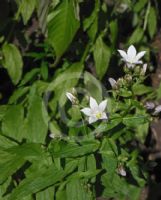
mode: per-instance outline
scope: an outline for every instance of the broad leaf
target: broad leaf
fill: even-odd
[[[83,185],[83,181],[82,181],[78,179],[75,179],[71,181],[67,184],[66,192],[67,196],[67,198],[65,199],[70,200],[91,200],[93,199],[91,195],[91,192],[85,188],[85,185]]]
[[[78,144],[76,142],[72,142],[72,141],[68,143],[64,141],[57,142],[53,142],[53,143],[50,149],[51,153],[53,156],[54,157],[62,157],[60,158],[67,157],[72,157],[83,156],[83,155],[95,152],[98,148],[99,147],[99,143],[98,141],[90,140],[86,140],[88,141],[83,141]]]
[[[30,100],[28,112],[26,121],[25,125],[25,129],[26,137],[30,142],[43,143],[45,142],[45,140],[48,128],[48,118],[46,109],[44,103],[41,98],[41,97],[36,94],[30,94]]]
[[[144,33],[143,29],[139,27],[137,28],[136,28],[130,37],[128,41],[129,46],[131,44],[136,44],[140,42],[143,37]]]
[[[5,114],[2,124],[2,128],[3,134],[7,136],[8,137],[15,139],[13,140],[21,141],[24,137],[24,109],[22,105],[11,105],[13,106],[9,106]]]
[[[138,125],[145,124],[148,120],[147,116],[143,115],[131,115],[124,117],[122,120],[122,121],[126,126],[131,127],[137,127]]]
[[[68,168],[64,170],[59,170],[53,165],[50,166],[50,167],[34,173],[29,177],[23,180],[15,190],[13,190],[13,191],[9,197],[8,200],[20,200],[24,197],[30,194],[33,194],[50,186],[53,185],[59,181],[61,181],[64,177],[70,173],[75,169],[77,165],[77,161],[72,161],[68,164],[70,164],[70,168],[66,167]]]
[[[38,2],[37,0],[17,0],[18,2],[19,8],[18,12],[20,12],[22,16],[24,24],[26,25],[32,14],[34,10],[35,9]]]
[[[93,51],[94,57],[96,70],[97,76],[98,74],[99,79],[102,79],[106,72],[108,68],[111,55],[111,53],[110,49],[103,41],[102,37],[100,36],[99,36],[96,41],[96,43],[94,47],[94,53]]]
[[[72,0],[64,0],[49,14],[48,19],[48,41],[53,47],[56,53],[57,58],[59,58],[66,50],[72,41],[74,36],[77,31],[79,27],[79,22],[75,14],[75,8]]]
[[[4,56],[3,65],[7,70],[9,74],[9,75],[11,78],[13,83],[16,84],[18,83],[21,77],[22,73],[22,69],[23,63],[21,55],[18,49],[15,45],[11,44],[7,44],[3,45],[2,51]]]
[[[84,80],[85,86],[87,90],[90,94],[90,96],[94,97],[97,101],[101,101],[102,99],[102,87],[100,81],[95,78],[91,73],[87,72],[85,72],[84,75]]]
[[[0,184],[1,184],[6,180],[7,180],[9,176],[10,176],[18,170],[25,162],[25,160],[19,156],[17,155],[13,155],[3,151],[0,151],[0,172],[1,170],[0,177]]]

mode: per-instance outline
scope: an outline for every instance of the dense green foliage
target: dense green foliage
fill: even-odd
[[[142,71],[142,66],[138,66],[132,71],[123,66],[118,57],[117,49],[126,49],[132,44],[136,46],[138,50],[146,50],[145,62],[153,65],[150,56],[154,54],[149,43],[154,37],[157,31],[157,17],[159,10],[158,5],[153,0],[121,0],[117,1],[105,0],[16,0],[12,1],[4,1],[4,6],[8,14],[0,22],[0,51],[1,55],[0,59],[2,79],[4,86],[1,96],[0,117],[0,200],[92,200],[99,196],[121,200],[138,200],[141,191],[148,180],[148,163],[144,162],[140,152],[140,144],[144,143],[149,128],[149,124],[152,119],[144,105],[146,101],[155,99],[161,95],[148,86],[144,84],[147,77]],[[75,86],[80,104],[86,106],[91,95],[99,102],[103,99],[107,99],[108,120],[94,123],[89,125],[80,111],[80,106],[72,106],[65,96],[66,92],[71,92]],[[121,77],[116,88],[111,90],[108,83],[108,76]],[[12,90],[8,92],[5,91],[5,81],[11,85]],[[151,72],[149,67],[147,73]]]

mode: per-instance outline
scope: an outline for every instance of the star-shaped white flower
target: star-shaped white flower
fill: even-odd
[[[89,124],[96,122],[96,121],[101,119],[104,120],[102,119],[107,119],[107,115],[106,115],[105,111],[107,104],[107,100],[102,101],[98,106],[98,104],[94,98],[90,97],[90,107],[88,107],[81,109],[81,113],[82,111],[86,116],[90,117],[88,118]]]
[[[129,68],[133,68],[134,66],[138,64],[142,64],[142,61],[140,60],[144,55],[146,52],[147,51],[142,51],[138,53],[136,51],[135,47],[132,45],[128,48],[127,53],[126,52],[122,50],[118,50],[118,52],[119,52],[121,56],[123,61],[126,62],[126,63]]]

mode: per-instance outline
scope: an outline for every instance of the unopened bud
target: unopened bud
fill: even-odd
[[[77,94],[77,92],[75,88],[73,87],[71,92],[75,97]]]
[[[128,74],[126,76],[125,74],[125,79],[129,84],[132,80],[132,76]]]
[[[122,87],[124,84],[124,79],[123,78],[119,78],[117,82],[118,86]]]
[[[71,104],[77,104],[77,98],[71,93],[70,92],[66,92],[66,95],[68,99],[73,103]]]
[[[126,172],[123,166],[121,164],[118,168],[118,173],[122,176],[126,176]]]
[[[142,69],[140,75],[144,76],[146,72],[147,68],[147,64],[144,64]]]
[[[117,88],[117,83],[113,78],[109,78],[108,80],[112,88],[115,89]]]

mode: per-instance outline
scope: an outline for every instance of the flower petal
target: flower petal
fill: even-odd
[[[134,46],[132,45],[128,48],[127,53],[127,54],[131,61],[135,58],[136,54],[136,50]]]
[[[146,109],[150,110],[154,109],[155,105],[153,102],[146,102],[145,107]]]
[[[96,101],[93,97],[90,97],[90,108],[93,110],[97,110],[98,109],[98,105]]]
[[[132,63],[136,64],[142,64],[144,62],[140,61],[136,61]]]
[[[94,116],[89,117],[89,118],[88,122],[89,120],[89,124],[96,122],[98,119]]]
[[[105,112],[103,112],[101,118],[99,119],[108,119],[108,118]]]
[[[146,52],[147,51],[143,51],[139,52],[136,56],[136,61],[137,61],[141,58],[143,57]]]
[[[81,108],[81,113],[82,111],[85,115],[90,116],[91,116],[91,109],[89,108],[83,108],[82,110]]]
[[[127,59],[127,55],[125,51],[121,50],[118,50],[118,51],[120,54],[124,59],[125,61]]]
[[[99,105],[99,109],[102,113],[104,111],[107,105],[107,100],[102,101]]]

